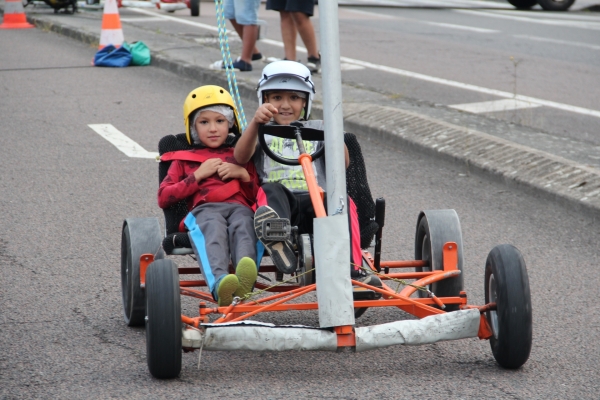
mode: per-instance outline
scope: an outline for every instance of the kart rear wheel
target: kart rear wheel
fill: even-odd
[[[462,273],[458,276],[442,280],[434,283],[428,287],[437,297],[457,297],[463,289],[463,249],[461,228],[458,216],[454,210],[429,210],[421,212],[418,219],[415,241],[415,260],[427,260],[429,265],[426,267],[420,267],[416,268],[416,272],[425,272],[443,270],[443,245],[448,242],[456,242],[458,249],[458,268]],[[459,309],[459,305],[447,305],[444,311],[455,311]],[[428,293],[419,290],[417,293],[420,298],[428,297]]]
[[[178,377],[181,371],[182,355],[182,336],[181,305],[178,270],[176,264],[170,259],[156,260],[148,267],[146,275],[146,335],[147,363],[151,374],[155,377],[161,379],[169,379]]]
[[[516,8],[522,10],[529,9],[536,5],[539,2],[536,0],[508,0],[508,2]]]
[[[519,250],[515,246],[505,244],[494,247],[487,257],[485,268],[485,303],[496,302],[496,310],[489,311],[485,314],[494,334],[490,339],[491,349],[496,360],[503,368],[514,369],[521,367],[527,360],[530,354],[532,343],[532,313],[529,282],[525,262]]]
[[[200,0],[190,0],[190,6],[191,16],[196,17],[200,15]]]
[[[124,221],[122,232],[121,264],[122,299],[124,311],[124,319],[128,326],[142,326],[144,323],[146,300],[145,302],[145,292],[140,286],[140,256],[147,253],[154,254],[156,259],[160,259],[164,258],[164,253],[160,250],[162,241],[160,226],[157,218],[131,218]]]
[[[546,11],[567,11],[571,7],[575,0],[538,0],[538,4]]]

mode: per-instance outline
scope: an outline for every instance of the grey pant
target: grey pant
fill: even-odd
[[[186,218],[185,224],[189,231],[190,239],[203,275],[210,290],[213,294],[221,279],[229,273],[228,268],[231,259],[236,266],[241,258],[249,257],[257,263],[257,240],[253,224],[253,211],[247,207],[236,203],[206,203],[194,208]]]

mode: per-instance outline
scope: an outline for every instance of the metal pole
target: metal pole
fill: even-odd
[[[351,326],[355,323],[354,318],[352,288],[350,280],[350,240],[348,227],[344,149],[342,99],[339,43],[338,0],[324,0],[319,3],[320,32],[324,113],[326,170],[327,184],[327,200],[328,216],[324,218],[315,218],[314,224],[315,261],[317,288],[317,296],[319,308],[319,322],[321,327]]]
[[[327,185],[326,190],[328,215],[334,215],[341,205],[340,198],[345,203],[341,213],[345,215],[347,211],[344,151],[342,97],[339,40],[338,1],[327,0],[319,2],[319,13],[321,52],[323,96],[323,110],[325,130],[325,147]]]

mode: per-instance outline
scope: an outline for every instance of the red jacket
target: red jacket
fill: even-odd
[[[254,205],[258,188],[258,179],[254,165],[251,161],[244,166],[250,175],[250,182],[244,182],[237,180],[239,184],[224,181],[216,174],[197,183],[193,173],[201,166],[201,162],[177,159],[177,155],[175,155],[166,176],[161,183],[158,192],[158,205],[162,208],[166,208],[182,200],[186,200],[189,211],[201,204],[209,202],[222,202],[242,204],[252,209]],[[226,162],[239,165],[233,156],[233,148],[221,148],[215,149],[206,148],[182,152],[184,159],[186,153],[192,153],[191,158],[197,157],[206,160],[212,158],[218,158]],[[229,184],[226,189],[222,188]]]

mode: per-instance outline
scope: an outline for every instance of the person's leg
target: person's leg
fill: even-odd
[[[281,28],[282,38],[284,45],[284,52],[286,60],[296,61],[296,44],[297,32],[296,27],[294,21],[292,17],[292,13],[285,11],[280,11],[280,22]]]
[[[230,250],[227,238],[227,231],[226,210],[222,207],[224,203],[209,203],[197,207],[189,213],[185,220],[185,224],[189,231],[190,240],[198,261],[200,268],[211,293],[221,306],[231,304],[233,294],[239,287],[239,280],[235,275],[229,276],[228,269],[230,258]]]
[[[243,30],[244,26],[241,25],[234,19],[229,21],[231,22],[231,23],[237,33],[242,41],[243,43]],[[260,53],[256,46],[253,47],[252,55]]]
[[[251,70],[252,54],[258,52],[255,46],[258,35],[258,9],[260,5],[260,0],[234,0],[235,16],[235,20],[237,24],[242,25],[242,32],[241,36],[242,40],[242,50],[241,59],[251,67],[248,69],[241,69],[244,70]]]
[[[302,12],[293,12],[291,14],[296,28],[307,50],[308,56],[310,58],[320,58],[318,50],[316,37],[313,25],[308,15]]]
[[[262,245],[258,246],[258,241],[254,229],[253,220],[254,212],[244,205],[230,203],[230,213],[227,219],[228,227],[229,246],[231,250],[231,257],[236,268],[236,275],[239,279],[240,285],[239,289],[233,295],[241,297],[251,292],[257,277],[258,270],[257,266],[264,250]]]
[[[293,217],[291,209],[296,208],[294,195],[282,185],[278,183],[267,183],[262,186],[258,194],[259,206],[254,217],[254,226],[257,237],[265,247],[276,267],[283,273],[289,274],[296,270],[297,262],[296,256],[293,249],[293,245],[290,239],[282,240],[276,240],[267,237],[266,231],[263,236],[263,229],[266,225],[276,229],[280,223],[273,220],[278,219],[286,219],[288,224]],[[275,225],[268,225],[272,221]]]

